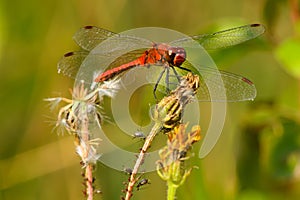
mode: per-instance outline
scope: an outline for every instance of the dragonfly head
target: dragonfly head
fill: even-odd
[[[169,47],[168,52],[171,62],[174,66],[181,66],[182,64],[186,59],[186,52],[184,48],[178,47]]]

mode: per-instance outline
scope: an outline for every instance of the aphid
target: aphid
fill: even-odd
[[[180,151],[179,155],[179,159],[183,159],[186,158],[187,154],[187,151],[181,150],[183,151]]]
[[[133,139],[136,138],[145,139],[146,138],[145,134],[141,131],[138,131],[133,134]]]
[[[126,174],[131,175],[132,173],[132,169],[130,168],[124,168],[123,170]]]
[[[158,167],[158,169],[163,169],[164,167],[163,163],[161,161],[157,161],[156,163]]]
[[[145,179],[141,179],[138,183],[136,187],[137,187],[137,190],[139,190],[141,186],[145,185],[146,184],[150,184],[150,183],[149,179],[143,178]]]

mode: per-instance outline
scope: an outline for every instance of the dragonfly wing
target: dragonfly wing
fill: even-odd
[[[84,77],[92,75],[97,71],[102,72],[107,68],[117,67],[125,63],[133,60],[140,56],[146,49],[151,47],[152,43],[148,40],[132,36],[127,36],[119,34],[114,33],[107,30],[92,26],[87,26],[78,30],[74,36],[76,43],[86,51],[82,51],[72,52],[65,54],[61,59],[58,64],[58,72],[70,77],[75,78],[78,74],[80,66],[85,66],[80,69],[80,74],[85,74]]]
[[[208,50],[212,50],[216,49],[223,48],[239,44],[257,37],[265,32],[265,28],[263,25],[259,24],[249,24],[251,25],[247,25],[229,29],[210,34],[207,34],[192,36],[189,38],[185,38],[177,40],[172,42],[172,45],[179,46],[191,46],[191,39],[195,40],[196,41],[204,48]]]
[[[64,75],[72,78],[76,78],[76,75],[82,63],[88,54],[88,52],[84,51],[78,51],[74,52],[70,52],[65,54],[59,61],[57,66],[58,72],[58,73],[62,73]]]
[[[139,58],[146,49],[137,49],[115,58],[115,55],[110,53],[102,54],[92,53],[85,51],[78,51],[66,53],[59,61],[57,66],[58,72],[64,75],[75,79],[80,69],[80,73],[83,73],[87,75],[93,75],[95,71],[103,72],[108,69],[114,68]],[[82,65],[84,68],[79,69]],[[83,65],[81,64],[86,63]]]
[[[240,101],[253,100],[256,96],[256,89],[254,84],[248,79],[239,75],[238,75],[224,71],[219,71],[214,69],[204,68],[199,71],[201,78],[200,87],[197,96],[199,101],[225,102],[233,102]]]
[[[93,26],[87,26],[80,28],[75,34],[73,37],[73,38],[78,45],[85,50],[90,51],[103,41],[112,36],[117,35],[117,34],[112,32],[105,29],[100,28]]]
[[[198,68],[198,72],[193,68],[189,67],[188,69],[192,69],[193,72],[199,75],[200,79],[200,86],[197,92],[197,100],[204,102],[233,102],[240,101],[253,100],[256,96],[256,89],[253,83],[245,77],[224,71],[219,70],[211,68],[205,67]],[[182,69],[174,68],[176,71],[175,73],[171,68],[167,69],[161,66],[151,66],[148,74],[147,75],[147,79],[150,83],[154,84],[158,83],[159,84],[157,90],[163,93],[165,92],[167,87],[171,90],[175,89],[179,83],[177,75],[186,75],[188,71]],[[160,78],[159,83],[158,81],[159,76]],[[186,63],[184,66],[186,67]]]
[[[133,35],[125,35],[112,32],[105,29],[100,28],[93,26],[87,26],[78,30],[73,37],[73,38],[78,45],[85,50],[90,51],[94,49],[96,47],[102,42],[108,39],[108,38],[112,39],[107,43],[117,43],[122,49],[126,49],[122,47],[125,44],[132,46],[140,46],[138,47],[144,46],[151,47],[152,43],[148,40],[143,38],[137,37]],[[107,50],[110,48],[106,48],[103,50]],[[111,51],[115,50],[111,47]],[[111,45],[114,46],[114,44]]]
[[[220,70],[216,68],[207,67],[206,65],[202,65],[198,64],[196,69],[190,62],[186,60],[183,65],[183,67],[188,69],[192,71],[193,73],[198,75],[200,79],[199,87],[197,93],[198,101],[211,102],[233,102],[240,101],[253,100],[256,96],[256,89],[254,84],[248,79],[242,76],[232,73]],[[188,71],[176,68],[176,72],[181,75],[185,75]]]
[[[144,48],[142,49],[137,49],[124,54],[115,59],[109,66],[109,70],[110,69],[121,66],[122,65],[128,63],[137,59],[148,49]]]

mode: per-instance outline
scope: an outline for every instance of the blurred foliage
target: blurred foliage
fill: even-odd
[[[158,26],[172,29],[191,35],[212,32],[226,28],[251,23],[264,23],[267,30],[265,35],[253,41],[220,51],[212,52],[212,57],[221,68],[247,77],[256,84],[258,95],[255,101],[244,103],[232,103],[228,108],[228,116],[223,133],[213,151],[206,158],[199,160],[196,155],[191,164],[199,166],[199,170],[194,170],[178,192],[178,199],[300,199],[299,124],[299,108],[300,104],[299,89],[300,84],[299,75],[300,67],[299,58],[300,53],[299,16],[299,0],[269,0],[265,1],[251,0],[208,1],[190,0],[186,1],[132,0],[111,1],[99,0],[84,1],[80,0],[52,1],[40,1],[34,0],[24,1],[2,0],[0,4],[0,72],[2,76],[0,82],[1,122],[0,147],[0,200],[27,199],[82,199],[81,172],[79,161],[74,152],[73,136],[58,136],[51,132],[55,120],[42,98],[57,96],[68,96],[73,80],[57,75],[56,63],[64,53],[77,48],[71,38],[77,29],[85,25],[95,25],[117,32],[137,27],[148,26]],[[103,190],[103,199],[119,199],[127,177],[124,173],[113,170],[98,163],[96,184]],[[134,199],[164,199],[166,190],[164,183],[154,173],[146,174],[152,183],[134,194]],[[200,125],[205,135],[207,118]],[[110,137],[120,141],[120,133]],[[237,146],[237,156],[233,153]],[[140,118],[133,115],[134,120]]]
[[[285,39],[285,41],[278,45],[278,46],[275,50],[275,55],[280,62],[282,63],[284,68],[292,75],[298,78],[300,78],[300,62],[299,58],[300,52],[300,32],[298,33],[299,37],[297,38],[289,38]],[[294,27],[299,29],[300,29],[300,28],[296,27]]]
[[[281,109],[276,105],[271,102],[258,102],[252,112],[250,110],[249,114],[245,120],[244,126],[241,132],[241,143],[238,152],[238,156],[237,169],[241,191],[254,190],[261,191],[277,199],[284,199],[287,192],[290,196],[288,197],[295,200],[300,195],[299,191],[294,190],[299,184],[299,175],[298,173],[300,153],[300,127],[299,116],[295,116],[293,112],[287,112]]]
[[[275,52],[274,55],[282,65],[287,72],[296,77],[299,78],[300,74],[300,63],[298,55],[300,54],[300,11],[299,13],[300,7],[298,0],[268,0],[264,8],[264,17],[271,33],[273,34],[275,32],[275,28],[282,13],[281,11],[285,8],[285,12],[287,12],[290,16],[290,20],[292,32],[289,36],[285,36],[283,40],[277,43],[277,47],[274,48]]]

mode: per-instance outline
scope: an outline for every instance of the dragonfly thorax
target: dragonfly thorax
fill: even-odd
[[[186,52],[184,48],[178,47],[169,47],[168,50],[168,54],[170,58],[171,62],[174,66],[181,66],[182,64],[186,59]]]

